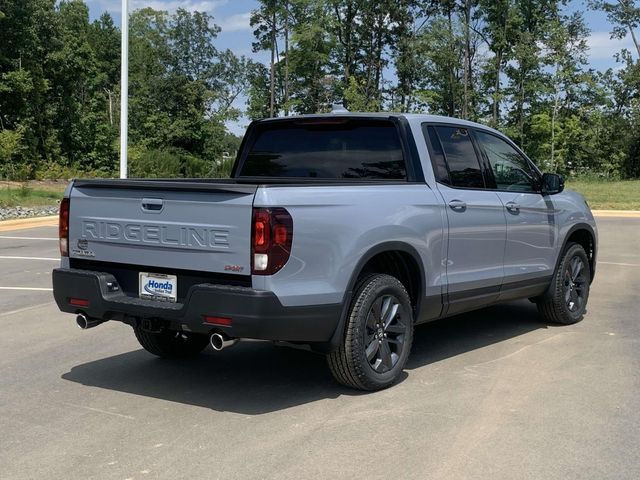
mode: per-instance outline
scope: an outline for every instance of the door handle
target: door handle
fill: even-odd
[[[451,200],[448,205],[451,209],[458,212],[463,212],[466,210],[467,206],[466,202],[458,200]]]
[[[515,214],[520,212],[520,205],[514,202],[509,202],[505,204],[505,208],[510,212]]]
[[[163,209],[163,200],[156,198],[144,198],[142,201],[142,209],[147,212],[158,213]]]

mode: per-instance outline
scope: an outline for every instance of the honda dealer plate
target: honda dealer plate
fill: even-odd
[[[139,272],[139,294],[140,298],[172,302],[177,302],[177,276],[173,275]]]

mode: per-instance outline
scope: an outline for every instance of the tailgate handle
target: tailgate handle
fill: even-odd
[[[147,212],[155,213],[159,213],[163,208],[163,200],[155,198],[144,198],[142,201],[142,209]]]

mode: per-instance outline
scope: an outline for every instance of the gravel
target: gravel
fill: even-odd
[[[12,207],[0,208],[0,221],[4,220],[24,218],[58,215],[58,205],[55,206],[31,207]]]

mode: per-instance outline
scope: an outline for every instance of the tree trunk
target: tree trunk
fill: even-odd
[[[272,16],[271,43],[271,59],[270,82],[270,117],[275,117],[275,60],[276,38],[276,20],[275,9]]]
[[[284,8],[284,12],[285,16],[284,21],[284,30],[285,52],[285,70],[284,93],[284,97],[283,101],[284,105],[284,115],[287,116],[289,115],[289,6],[288,1],[285,1]]]
[[[524,141],[524,72],[521,72],[520,84],[519,89],[520,89],[519,110],[519,119],[520,141],[520,148],[523,149],[525,148]]]
[[[454,65],[452,61],[449,65],[449,87],[448,116],[455,116],[454,78],[455,77],[454,70]],[[448,14],[448,26],[450,39],[453,38],[453,29],[451,12],[449,9]]]
[[[382,100],[382,54],[384,39],[384,10],[379,15],[377,25],[377,32],[375,44],[374,74],[375,82],[373,94],[373,97],[376,101],[376,111],[381,110]]]
[[[113,126],[113,108],[112,95],[112,91],[106,88],[104,89],[108,96],[109,108],[109,120],[110,126]]]
[[[500,93],[501,81],[500,74],[501,76],[502,56],[502,50],[499,50],[496,54],[496,67],[496,74],[494,87],[493,104],[492,108],[493,110],[492,119],[493,117],[493,126],[495,127],[498,125],[500,112],[499,109],[499,97]]]
[[[558,108],[559,100],[559,88],[556,84],[556,89],[555,94],[553,111],[552,111],[551,134],[551,164],[553,172],[557,172],[557,167],[555,159],[555,127]]]
[[[470,0],[465,0],[464,11],[465,44],[464,57],[464,71],[463,75],[464,89],[464,97],[462,115],[464,119],[469,119],[469,89],[471,70],[471,56],[470,49],[471,51],[470,40],[470,27],[471,5]]]
[[[640,43],[636,36],[634,31],[632,27],[630,26],[628,26],[629,30],[631,34],[632,39],[636,48],[639,57],[640,59]]]

